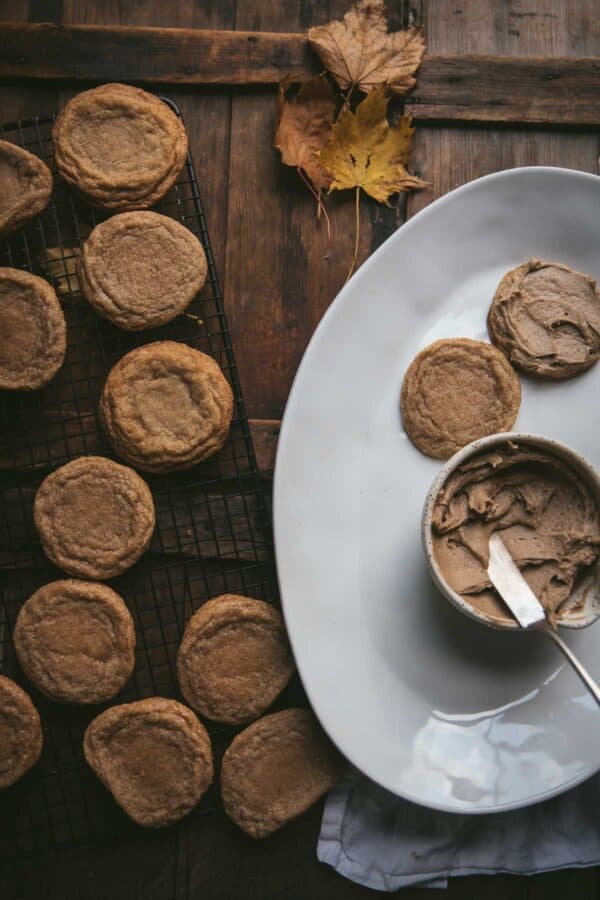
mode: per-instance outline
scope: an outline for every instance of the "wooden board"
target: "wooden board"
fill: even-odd
[[[173,85],[272,85],[288,74],[317,71],[319,66],[303,34],[240,31],[136,27],[6,23],[0,26],[0,78],[22,77],[46,80],[125,81]],[[600,57],[528,58],[467,55],[426,56],[419,72],[418,84],[408,101],[416,119],[423,121],[463,121],[505,123],[513,122],[586,126],[600,125]]]

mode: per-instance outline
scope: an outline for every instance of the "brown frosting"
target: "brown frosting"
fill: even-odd
[[[527,372],[544,378],[561,379],[571,377],[590,367],[600,357],[600,297],[594,280],[589,276],[557,263],[531,259],[504,276],[497,289],[488,316],[488,327],[492,341],[503,351],[512,363]]]
[[[440,492],[433,510],[432,523],[434,553],[442,574],[449,585],[477,610],[499,620],[512,619],[511,614],[492,587],[487,574],[489,537],[494,531],[501,531],[503,541],[525,578],[553,621],[568,606],[567,601],[584,573],[596,560],[600,551],[600,516],[590,489],[572,469],[557,457],[532,447],[508,442],[500,447],[471,458],[453,472]]]

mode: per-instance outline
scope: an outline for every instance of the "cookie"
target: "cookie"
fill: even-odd
[[[38,760],[41,754],[43,741],[42,730],[39,716],[28,695],[12,680],[0,674],[0,789],[9,787],[21,778]]]
[[[227,593],[208,601],[188,621],[178,653],[177,666],[180,689],[186,702],[199,713],[211,720],[235,724],[246,722],[258,717],[270,706],[288,682],[295,668],[281,615],[277,609],[265,602]]]
[[[66,350],[66,324],[63,312],[54,289],[43,279],[24,271],[11,268],[0,268],[0,388],[12,390],[36,390],[46,385],[55,375],[63,363]]]
[[[7,235],[15,231],[46,208],[52,192],[53,182],[50,170],[39,157],[20,147],[4,140],[0,140],[0,235]]]
[[[97,225],[84,244],[78,267],[78,277],[84,295],[99,314],[121,328],[132,331],[159,326],[168,322],[185,310],[203,286],[207,276],[207,262],[203,248],[196,236],[174,219],[149,211],[118,214]]]
[[[307,709],[288,709],[259,719],[236,736],[224,754],[221,772],[221,788],[225,812],[236,824],[252,837],[264,838],[306,810],[334,785],[342,770],[342,758],[323,732],[313,714]]]
[[[84,456],[71,461],[46,477],[36,493],[34,504],[34,518],[45,553],[53,563],[70,575],[97,580],[113,578],[122,573],[135,563],[148,547],[155,527],[155,511],[151,493],[145,482],[131,469],[105,458],[96,456]]]
[[[131,676],[135,661],[135,632],[132,618],[122,598],[105,584],[75,580],[60,580],[45,585],[36,591],[20,609],[13,634],[13,641],[20,665],[29,680],[43,693],[54,700],[76,704],[100,703],[109,700],[117,694]]]
[[[517,416],[521,399],[520,380],[502,353],[490,344],[465,338],[438,340],[422,350],[411,363],[404,377],[401,394],[401,409],[404,427],[412,443],[426,455],[440,459],[446,459],[473,440],[495,433],[510,430]]]
[[[527,373],[546,379],[563,379],[573,377],[593,365],[600,357],[600,294],[593,279],[562,264],[531,259],[505,274],[498,286],[488,314],[488,328],[491,339],[515,366]]]
[[[61,176],[90,200],[95,205],[114,210],[146,209],[157,202],[175,182],[187,158],[188,142],[183,124],[167,104],[141,89],[119,83],[110,83],[75,95],[58,115],[53,128],[56,167]]]
[[[211,357],[184,344],[168,341],[146,344],[129,352],[110,371],[101,396],[100,413],[105,430],[116,454],[137,468],[151,472],[165,472],[189,468],[211,456],[222,447],[228,435],[233,409],[232,391],[219,366]]]
[[[135,702],[111,707],[91,722],[84,735],[84,752],[86,761],[128,816],[140,826],[159,827],[174,823],[189,813],[210,786],[213,776],[212,748],[208,733],[192,711],[175,700],[153,697]]]

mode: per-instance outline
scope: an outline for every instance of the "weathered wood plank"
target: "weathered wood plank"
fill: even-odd
[[[297,72],[316,66],[303,35],[203,29],[84,25],[60,25],[49,23],[8,23],[1,25],[0,60],[0,76],[50,79],[117,80],[178,84],[271,84],[280,80],[283,72]]]
[[[456,55],[452,56],[432,56],[425,60],[419,74],[417,86],[413,95],[407,99],[414,117],[417,121],[457,121],[468,122],[556,124],[562,126],[594,126],[600,124],[600,57],[542,58]]]
[[[494,0],[471,0],[467,3],[459,0],[424,0],[424,30],[430,53],[465,58],[474,53],[499,60],[498,54],[513,54],[505,59],[516,67],[527,66],[533,57],[560,57],[566,73],[571,63],[577,69],[578,58],[597,54],[600,46],[600,25],[597,21],[597,0],[557,3],[552,0],[539,0],[535,3],[499,4]],[[417,128],[414,144],[413,165],[431,184],[430,190],[411,194],[408,199],[408,214],[412,215],[449,190],[487,173],[521,165],[554,165],[597,172],[598,134],[565,131],[556,129],[521,129],[514,127],[477,127],[474,121],[467,130],[454,127]],[[564,94],[560,79],[549,79],[539,98],[547,97],[554,91],[568,119],[570,103],[577,103],[575,92],[570,97]],[[497,87],[498,99],[504,98],[505,85],[499,80]],[[600,70],[595,69],[595,84],[600,88]],[[558,60],[547,58],[548,72]],[[539,114],[532,107],[527,115]],[[517,93],[523,103],[523,94]]]
[[[130,80],[175,85],[267,85],[279,81],[284,74],[318,69],[303,34],[173,28],[6,23],[0,26],[0,78],[23,77],[51,80]],[[453,121],[503,123],[519,122],[568,126],[595,126],[600,124],[600,57],[547,58],[458,55],[431,55],[423,61],[415,91],[408,100],[416,119],[423,121]]]
[[[233,94],[225,289],[225,305],[239,367],[242,388],[248,400],[249,415],[256,418],[278,418],[282,413],[293,377],[305,347],[320,318],[342,284],[352,258],[354,238],[354,196],[327,197],[333,239],[329,246],[324,219],[317,223],[315,202],[295,171],[283,165],[273,146],[276,112],[275,92],[243,92]],[[301,29],[304,25],[300,6],[294,14],[277,4],[258,14],[249,6],[238,12],[236,23],[239,28]],[[368,256],[372,234],[365,202],[359,252],[360,261]],[[323,20],[339,13],[323,2],[312,7]]]

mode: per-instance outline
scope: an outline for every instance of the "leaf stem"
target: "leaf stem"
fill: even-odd
[[[360,225],[360,187],[357,185],[355,189],[355,238],[354,251],[352,261],[344,282],[344,284],[349,280],[354,271],[357,260],[359,247]]]
[[[318,220],[321,212],[322,212],[326,222],[327,234],[327,241],[328,249],[331,245],[332,237],[330,219],[328,214],[320,191],[316,190],[308,178],[303,172],[300,167],[297,167],[297,171],[300,177],[310,192],[317,202],[317,220]]]
[[[353,92],[356,87],[356,82],[353,82],[350,86],[344,98],[344,102],[337,118],[337,121],[348,106]]]

